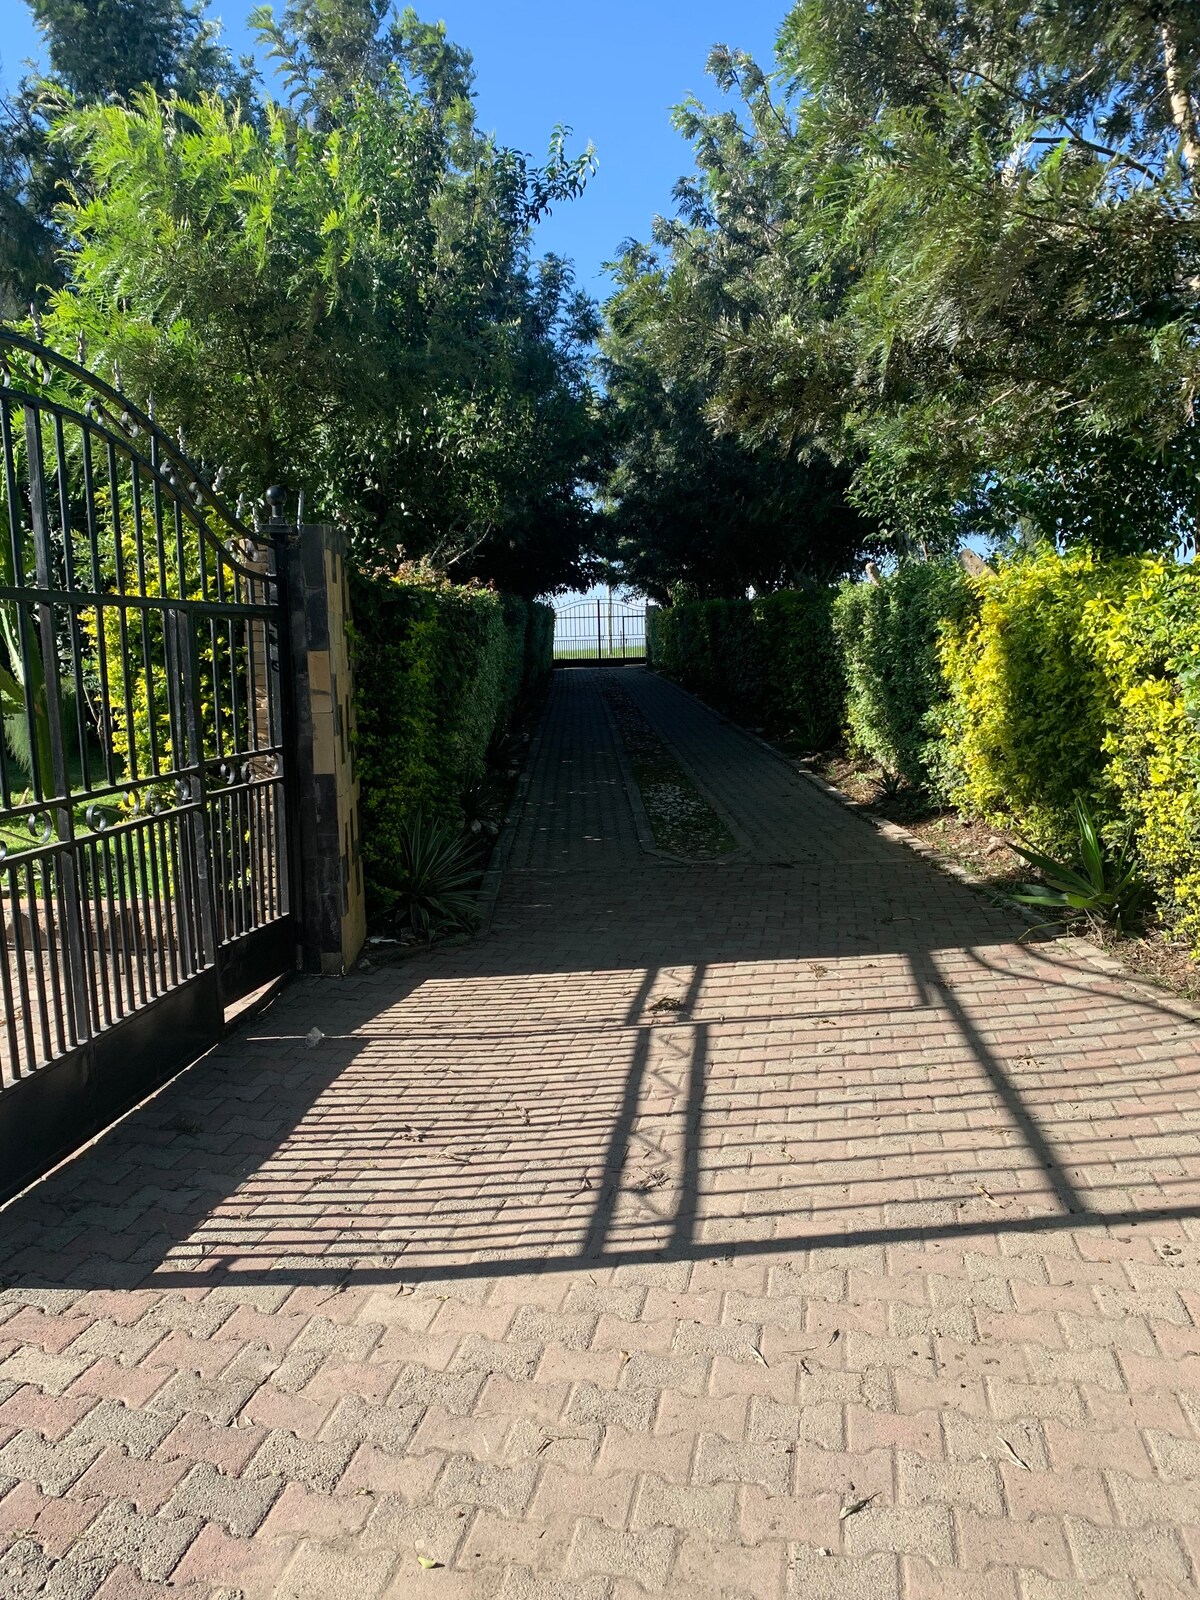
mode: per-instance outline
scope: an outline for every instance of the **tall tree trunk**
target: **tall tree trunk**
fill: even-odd
[[[1177,41],[1170,21],[1164,17],[1160,23],[1160,35],[1162,39],[1165,75],[1173,123],[1179,135],[1189,176],[1194,187],[1200,179],[1200,134],[1198,130],[1196,113],[1189,90],[1179,63]]]

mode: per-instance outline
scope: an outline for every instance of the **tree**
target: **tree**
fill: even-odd
[[[851,474],[845,461],[810,429],[756,429],[723,414],[729,347],[764,315],[772,300],[765,266],[779,236],[795,223],[779,160],[794,136],[790,117],[772,98],[762,75],[749,59],[718,48],[711,63],[723,87],[742,89],[742,112],[710,113],[693,101],[677,109],[676,125],[693,143],[698,171],[676,187],[677,217],[656,222],[651,245],[629,242],[615,266],[617,289],[607,305],[602,352],[614,439],[614,462],[607,484],[611,552],[625,576],[659,598],[674,590],[716,596],[838,578],[854,568],[875,542],[875,524],[848,501]]]
[[[225,89],[234,80],[235,69],[228,51],[218,44],[218,26],[206,18],[207,0],[27,0],[46,41],[52,77],[78,101],[131,100],[138,90],[148,87],[163,95],[176,93],[184,97]]]
[[[476,131],[467,57],[407,12],[390,31],[386,66],[369,50],[349,87],[327,82],[312,19],[325,7],[294,7],[270,39],[294,52],[295,107],[266,106],[256,119],[212,93],[185,102],[142,90],[132,105],[74,110],[55,131],[86,174],[86,194],[62,212],[72,252],[72,282],[54,296],[47,325],[61,342],[84,334],[93,360],[137,395],[153,392],[159,417],[182,427],[192,451],[225,468],[230,482],[255,497],[273,480],[303,493],[308,513],[347,524],[360,565],[393,568],[401,560],[428,557],[457,576],[491,578],[527,594],[572,583],[589,510],[583,471],[595,428],[586,359],[594,315],[563,262],[532,260],[531,231],[546,207],[580,192],[592,156],[568,157],[560,129],[542,167]]]
[[[831,581],[852,570],[871,539],[871,526],[845,501],[849,475],[818,452],[808,456],[769,445],[759,446],[714,428],[707,413],[711,397],[696,351],[671,346],[681,309],[680,266],[662,267],[656,257],[635,249],[621,263],[621,287],[606,308],[607,324],[602,345],[613,453],[606,485],[608,550],[616,575],[663,603],[676,593],[704,597],[736,596],[817,581]]]
[[[893,530],[1010,530],[1019,517],[1048,537],[1105,548],[1169,548],[1194,539],[1199,502],[1194,404],[1200,377],[1200,241],[1197,225],[1196,95],[1200,68],[1200,15],[1180,0],[1147,11],[1122,0],[1034,7],[897,0],[802,0],[781,32],[781,100],[796,107],[794,128],[776,142],[782,191],[801,199],[788,226],[762,235],[754,277],[763,299],[749,320],[723,320],[719,413],[750,435],[811,433],[856,459],[855,497]]]
[[[71,104],[129,102],[138,90],[148,87],[160,94],[220,93],[238,100],[247,113],[253,107],[255,74],[249,61],[236,66],[219,42],[217,25],[206,18],[207,0],[27,0],[47,46],[50,70],[46,77],[24,76],[15,93],[0,100],[0,285],[0,314],[10,317],[64,281],[62,234],[55,223],[55,207],[82,183],[83,175],[63,146],[51,146],[49,124]]]

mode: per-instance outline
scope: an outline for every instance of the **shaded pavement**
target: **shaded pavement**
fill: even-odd
[[[1024,926],[824,794],[746,735],[644,670],[624,670],[623,684],[732,822],[741,847],[726,863],[682,864],[644,851],[596,673],[557,672],[490,933],[475,942],[339,981],[307,981],[0,1219],[0,1597],[439,1596],[611,1600],[643,1594],[822,1600],[1164,1600],[1200,1590],[1200,1030],[1191,1007],[1127,983],[1082,942],[1019,943]]]

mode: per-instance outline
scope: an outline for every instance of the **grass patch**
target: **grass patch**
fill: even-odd
[[[625,689],[610,678],[602,679],[602,691],[614,716],[645,809],[654,842],[661,849],[689,860],[712,860],[727,855],[736,848],[736,842],[724,821],[712,808]]]

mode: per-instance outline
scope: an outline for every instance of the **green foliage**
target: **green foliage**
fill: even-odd
[[[457,831],[464,821],[463,796],[484,777],[488,747],[507,727],[522,689],[536,684],[550,669],[553,616],[550,608],[477,587],[459,586],[415,570],[393,580],[354,579],[352,589],[355,642],[357,747],[361,791],[364,868],[371,908],[376,915],[394,904],[404,840],[418,815]]]
[[[350,0],[314,0],[260,21],[295,86],[294,105],[242,104],[212,92],[181,101],[141,89],[131,102],[66,108],[55,124],[55,143],[83,176],[59,217],[70,254],[70,282],[52,297],[45,321],[49,339],[70,349],[82,334],[94,364],[139,399],[152,392],[160,421],[183,430],[192,454],[225,467],[228,483],[255,498],[273,481],[304,495],[307,514],[348,526],[357,563],[384,572],[412,558],[530,596],[574,583],[592,510],[587,486],[598,437],[588,367],[595,312],[563,260],[533,258],[533,228],[551,206],[579,194],[593,158],[566,154],[564,130],[555,130],[541,167],[476,129],[469,57],[408,12],[376,38],[377,5]]]
[[[846,499],[850,474],[824,458],[715,432],[707,414],[713,391],[706,378],[702,343],[706,307],[689,304],[690,279],[681,258],[687,246],[676,240],[669,266],[636,249],[621,262],[619,291],[608,303],[602,347],[610,441],[604,530],[608,553],[623,581],[664,602],[679,587],[696,596],[744,595],[749,588],[765,591],[813,579],[827,581],[852,569],[871,537],[872,526]]]
[[[1048,552],[973,581],[974,614],[946,632],[942,652],[949,693],[945,724],[952,799],[967,809],[1018,828],[1044,849],[1063,850],[1078,836],[1076,797],[1082,795],[1110,849],[1118,850],[1131,828],[1133,847],[1165,914],[1195,949],[1200,949],[1200,736],[1194,687],[1200,673],[1200,571],[1145,557],[1098,561],[1087,555],[1060,559]]]
[[[27,0],[50,58],[47,78],[25,76],[11,94],[0,98],[0,316],[13,319],[66,280],[62,252],[65,240],[54,214],[58,203],[86,188],[84,173],[71,152],[50,137],[53,121],[75,105],[130,102],[139,89],[191,97],[204,92],[218,93],[248,108],[253,104],[255,76],[252,64],[244,60],[237,67],[219,41],[219,26],[207,18],[205,0]]]
[[[1010,562],[997,573],[972,580],[976,604],[944,636],[942,657],[949,693],[945,722],[951,765],[950,798],[967,811],[1003,823],[1014,822],[1037,843],[1054,848],[1066,846],[1073,836],[1075,796],[1082,793],[1107,818],[1113,813],[1101,786],[1105,741],[1115,726],[1116,708],[1111,684],[1095,654],[1088,623],[1094,609],[1117,605],[1139,569],[1136,561],[1101,562],[1088,555],[1060,559],[1050,552],[1037,559]]]
[[[764,724],[812,749],[824,748],[838,738],[844,707],[844,681],[836,649],[831,591],[816,589],[777,592],[751,600],[684,601],[648,614],[648,644],[650,664],[716,706],[748,722]]]
[[[693,144],[696,176],[678,185],[678,215],[655,225],[653,244],[626,248],[608,332],[639,436],[620,448],[614,494],[638,491],[661,460],[668,483],[694,462],[698,489],[695,593],[729,581],[702,514],[703,470],[712,451],[741,449],[765,481],[771,460],[832,463],[868,541],[887,541],[898,556],[950,553],[967,533],[1115,553],[1164,552],[1195,541],[1200,510],[1200,340],[1200,131],[1200,13],[1192,0],[1168,0],[1151,10],[1136,4],[917,3],[913,0],[799,0],[782,25],[773,80],[745,55],[718,47],[709,65],[726,105],[678,107],[675,124]],[[776,586],[782,521],[739,525],[734,554],[748,567],[762,548]],[[810,546],[825,545],[826,526],[813,522]]]
[[[971,599],[967,575],[956,562],[902,562],[892,573],[876,582],[847,583],[839,590],[834,607],[834,624],[847,687],[846,714],[851,743],[890,775],[897,775],[920,790],[936,789],[942,768],[942,730],[946,692],[939,656],[939,643],[944,623],[965,615]]]
[[[1119,604],[1095,607],[1087,617],[1093,648],[1110,685],[1116,711],[1104,735],[1104,776],[1116,814],[1133,822],[1135,848],[1167,914],[1195,950],[1200,951],[1200,724],[1195,688],[1200,672],[1200,571],[1159,561],[1138,562]]]
[[[477,918],[477,906],[471,891],[479,880],[479,870],[466,843],[450,824],[428,820],[419,811],[400,827],[388,885],[380,894],[381,908],[394,926],[428,940],[440,933],[470,930]]]
[[[80,101],[127,100],[143,87],[187,97],[226,86],[234,73],[229,53],[218,44],[219,26],[206,18],[207,0],[27,0],[46,42],[52,74]]]
[[[1024,885],[1013,897],[1020,902],[1036,907],[1080,913],[1090,921],[1105,923],[1121,933],[1130,927],[1148,898],[1148,888],[1133,857],[1128,834],[1116,851],[1108,851],[1099,833],[1093,816],[1082,795],[1075,798],[1078,864],[1058,860],[1018,843],[1013,847],[1043,875],[1040,882]]]

